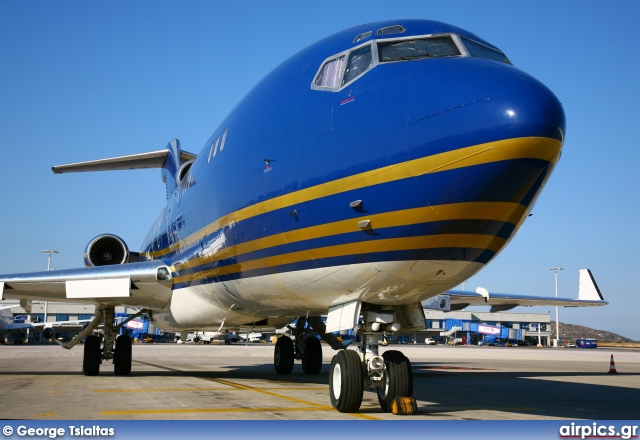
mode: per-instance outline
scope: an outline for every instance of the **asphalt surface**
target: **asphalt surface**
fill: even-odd
[[[149,419],[266,420],[354,420],[371,419],[412,420],[514,420],[593,419],[632,420],[640,418],[640,349],[563,349],[524,347],[461,347],[410,345],[393,345],[386,349],[400,349],[412,362],[418,415],[396,416],[381,411],[374,392],[366,391],[360,412],[355,414],[339,413],[331,407],[328,394],[329,367],[334,351],[323,344],[324,362],[321,374],[314,376],[304,375],[298,361],[291,376],[276,375],[273,365],[273,344],[221,345],[136,344],[133,348],[133,364],[131,376],[114,376],[112,363],[103,363],[99,376],[86,378],[81,374],[83,345],[68,351],[56,345],[0,346],[0,391],[3,403],[0,407],[0,419],[16,419],[145,420]],[[612,353],[617,374],[609,373]]]

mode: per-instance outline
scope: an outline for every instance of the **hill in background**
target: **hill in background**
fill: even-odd
[[[561,340],[567,340],[575,342],[576,339],[585,338],[595,339],[601,342],[614,342],[618,343],[631,342],[636,342],[635,340],[618,335],[618,334],[602,330],[598,330],[583,326],[574,324],[567,324],[561,322],[559,336]],[[552,338],[555,338],[556,330],[555,322],[551,322],[551,329],[550,333]]]

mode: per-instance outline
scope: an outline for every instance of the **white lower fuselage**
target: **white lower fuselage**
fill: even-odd
[[[463,282],[483,267],[480,263],[457,261],[402,261],[372,263],[305,270],[209,284],[175,290],[170,303],[164,310],[152,313],[156,325],[165,330],[214,330],[246,326],[265,320],[264,326],[279,326],[287,323],[297,316],[326,314],[330,306],[356,300],[383,305],[411,304],[439,294]]]

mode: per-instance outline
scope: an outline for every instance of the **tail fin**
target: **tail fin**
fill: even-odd
[[[90,161],[78,163],[56,166],[52,167],[53,173],[58,174],[73,172],[81,172],[115,170],[143,169],[144,168],[162,168],[162,177],[167,186],[167,198],[171,195],[180,179],[179,174],[182,165],[195,159],[197,155],[181,150],[179,140],[174,139],[169,142],[166,149],[151,152]]]
[[[603,301],[604,299],[596,283],[590,270],[588,269],[580,269],[579,272],[579,295],[578,299],[583,300],[599,300]]]

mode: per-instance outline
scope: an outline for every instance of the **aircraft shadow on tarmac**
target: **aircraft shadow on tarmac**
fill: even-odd
[[[419,406],[419,412],[436,415],[467,410],[487,410],[542,417],[594,419],[637,419],[640,402],[640,389],[615,386],[574,382],[582,377],[609,376],[607,372],[601,373],[566,373],[533,371],[529,372],[508,372],[483,369],[466,368],[447,370],[432,363],[413,363],[414,383],[414,395],[418,401],[425,401],[431,404]],[[624,382],[640,382],[640,374],[623,374],[629,379]]]
[[[609,386],[571,382],[581,377],[608,376],[606,372],[602,373],[512,372],[496,371],[487,369],[461,368],[447,369],[445,365],[417,362],[413,364],[414,386],[414,396],[418,402],[418,412],[423,415],[432,415],[436,418],[455,417],[462,411],[482,411],[511,413],[511,418],[519,419],[517,415],[568,419],[633,420],[637,419],[640,402],[640,389],[617,386]],[[163,370],[145,370],[155,364],[134,361],[134,367],[129,378],[142,377],[164,377],[168,379],[179,377],[194,377],[206,380],[264,380],[278,383],[282,386],[312,384],[328,386],[329,363],[325,362],[319,375],[306,375],[302,373],[300,365],[296,364],[292,375],[277,375],[271,364],[232,366],[222,365],[213,370],[205,371],[183,370],[159,366]],[[0,375],[67,376],[81,375],[81,372],[61,371],[30,371],[8,372],[4,371]],[[627,376],[625,382],[640,383],[640,374],[630,373],[621,373],[616,376]],[[98,377],[110,378],[114,375],[110,364],[103,364],[103,370]],[[361,408],[360,412],[372,414],[380,412],[380,408]]]

